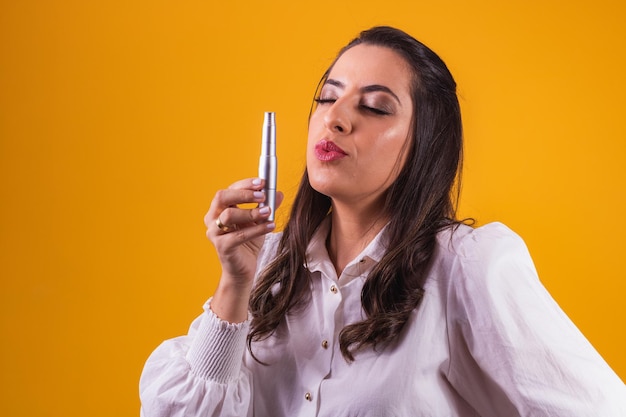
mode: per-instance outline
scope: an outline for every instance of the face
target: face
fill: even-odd
[[[310,183],[315,190],[332,198],[334,203],[355,204],[376,203],[396,178],[402,167],[407,153],[413,105],[410,93],[411,73],[408,65],[400,55],[390,49],[377,46],[360,44],[349,49],[337,60],[320,92],[316,108],[310,119],[307,150],[307,167]]]

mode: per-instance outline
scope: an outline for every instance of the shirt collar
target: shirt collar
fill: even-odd
[[[357,257],[348,264],[343,272],[343,275],[354,276],[360,275],[372,269],[382,258],[387,248],[385,234],[386,227],[385,225],[374,238]],[[330,262],[330,258],[326,246],[326,241],[330,228],[330,216],[328,216],[320,225],[314,234],[307,248],[306,256],[307,262],[307,268],[312,272],[319,270],[323,270]]]

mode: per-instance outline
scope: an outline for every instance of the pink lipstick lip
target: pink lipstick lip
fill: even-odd
[[[333,142],[323,139],[315,145],[315,154],[318,159],[322,161],[332,161],[340,159],[345,157],[348,154],[344,151],[337,145]]]

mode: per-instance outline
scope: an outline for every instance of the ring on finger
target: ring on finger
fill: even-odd
[[[221,231],[225,233],[229,232],[231,228],[228,226],[222,223],[220,218],[218,216],[215,223],[220,230]]]

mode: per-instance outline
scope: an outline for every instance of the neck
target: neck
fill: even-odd
[[[333,201],[331,215],[331,228],[327,242],[327,249],[338,276],[340,276],[346,265],[354,259],[374,238],[380,231],[388,221],[388,217],[384,215],[381,207],[373,207],[359,208],[352,206],[345,206]]]

